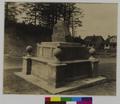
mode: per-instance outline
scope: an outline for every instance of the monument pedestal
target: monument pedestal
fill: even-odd
[[[28,82],[32,83],[32,84],[37,86],[49,92],[50,93],[55,94],[66,91],[73,90],[79,88],[81,88],[91,86],[98,84],[103,83],[106,81],[106,78],[102,76],[98,76],[93,78],[89,77],[91,78],[87,78],[76,80],[71,82],[71,81],[68,83],[67,83],[63,86],[56,88],[55,88],[52,86],[48,85],[48,83],[40,78],[37,77],[33,75],[27,75],[20,72],[17,72],[14,74],[21,78],[27,81]]]
[[[93,60],[89,60],[89,55],[88,50],[84,47],[77,43],[57,42],[42,42],[41,44],[37,44],[37,53],[36,57],[23,57],[23,68],[22,72],[17,72],[16,75],[48,91],[52,93],[56,93],[84,86],[96,83],[103,81],[105,81],[106,78],[101,76],[98,76],[97,72],[98,68],[98,63],[99,61],[97,59]]]

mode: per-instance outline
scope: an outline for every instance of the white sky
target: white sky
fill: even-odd
[[[78,28],[76,34],[76,35],[80,35],[82,37],[86,37],[86,35],[91,35],[95,34],[97,35],[101,35],[105,38],[109,35],[116,35],[117,33],[117,4],[112,4],[114,3],[108,4],[101,4],[103,3],[99,4],[101,3],[93,4],[94,3],[90,4],[92,3],[88,4],[82,3],[81,4],[77,4],[78,6],[84,10],[84,12],[85,16],[81,19],[82,21],[83,26]]]
[[[93,35],[93,34],[97,35],[101,35],[105,38],[107,38],[108,35],[117,35],[117,13],[118,15],[117,10],[117,3],[78,3],[77,6],[79,7],[83,10],[83,14],[85,14],[83,18],[81,18],[82,22],[82,24],[83,26],[76,29],[76,31],[75,35],[77,36],[81,35],[80,36],[83,38],[87,36],[88,35]],[[24,12],[21,16],[19,17],[24,16]]]

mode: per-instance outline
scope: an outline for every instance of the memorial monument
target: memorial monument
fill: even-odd
[[[55,25],[53,29],[52,40],[52,42],[45,42],[37,43],[37,51],[36,56],[32,56],[31,53],[31,47],[27,47],[27,54],[24,58],[23,56],[23,67],[22,72],[16,72],[15,74],[20,77],[31,83],[44,89],[53,94],[68,90],[74,89],[80,87],[96,83],[103,81],[105,81],[106,78],[98,75],[98,68],[99,60],[95,58],[93,58],[93,55],[94,51],[90,50],[78,43],[74,43],[68,42],[66,40],[66,36],[71,34],[70,33],[69,30],[66,25],[62,20],[59,20]],[[89,55],[92,54],[92,56]]]

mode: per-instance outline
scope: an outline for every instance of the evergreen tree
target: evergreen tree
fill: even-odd
[[[79,16],[79,15],[83,14],[82,13],[81,9],[80,9],[75,6],[77,4],[73,3],[28,3],[24,4],[25,9],[26,8],[30,8],[25,10],[27,11],[26,12],[27,16],[25,18],[25,22],[31,23],[35,25],[37,24],[43,26],[47,27],[48,28],[53,28],[54,25],[60,17],[64,18],[64,21],[70,29],[70,26],[73,30],[73,27],[77,26],[81,26],[82,21],[81,23]]]
[[[23,19],[22,22],[24,22],[26,24],[32,24],[36,26],[40,25],[39,26],[51,29],[53,29],[54,24],[56,24],[58,19],[59,20],[62,17],[64,19],[64,23],[67,25],[68,29],[72,28],[72,35],[73,37],[75,33],[73,32],[75,31],[74,28],[78,26],[82,26],[82,23],[80,19],[80,16],[83,16],[82,13],[81,9],[76,6],[76,3],[17,3],[7,2],[5,5],[5,16],[6,21],[12,21],[16,22],[20,20],[18,19],[22,19],[20,18],[15,18],[20,16],[24,13],[23,17],[22,18]]]

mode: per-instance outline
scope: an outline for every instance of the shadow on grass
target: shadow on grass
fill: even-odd
[[[116,80],[116,64],[114,63],[103,63],[99,65],[99,73],[98,71],[99,74],[107,77],[107,79],[112,80]]]
[[[20,69],[12,69],[10,70],[5,70],[4,73],[4,91],[3,89],[4,94],[47,94],[49,93],[40,88],[31,84],[20,78],[14,75],[14,72],[19,72],[22,70]]]

